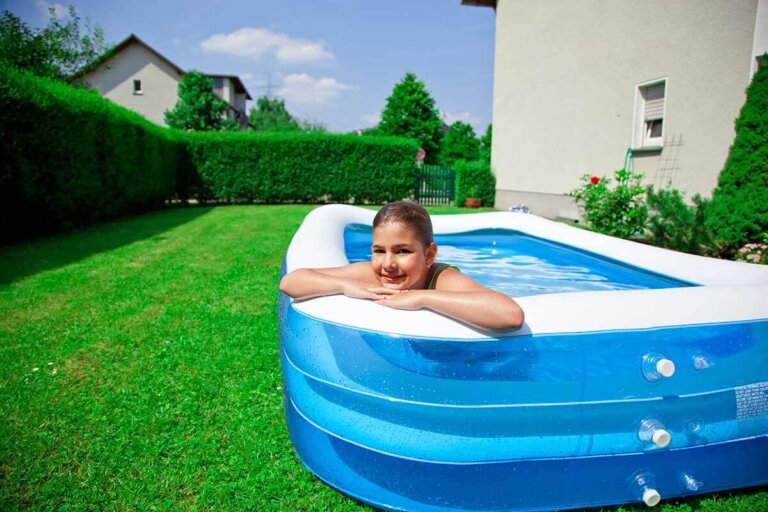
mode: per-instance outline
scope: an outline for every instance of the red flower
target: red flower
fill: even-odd
[[[600,182],[600,178],[596,176],[592,176],[590,179],[591,184],[596,185]]]

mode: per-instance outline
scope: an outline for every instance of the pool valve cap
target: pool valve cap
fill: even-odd
[[[664,377],[668,378],[674,375],[675,371],[675,366],[674,362],[668,359],[660,359],[656,365],[656,369],[659,374]]]
[[[656,506],[660,501],[661,497],[659,493],[654,489],[647,489],[643,492],[642,499],[645,504],[650,507]]]
[[[663,429],[658,429],[653,432],[652,441],[656,446],[660,448],[664,448],[669,445],[671,439],[671,435],[667,430]]]

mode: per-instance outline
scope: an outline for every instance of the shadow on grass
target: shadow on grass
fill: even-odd
[[[96,254],[112,250],[142,240],[153,238],[158,240],[162,240],[162,233],[196,219],[210,212],[213,207],[178,207],[94,225],[77,232],[70,232],[7,246],[0,246],[0,287],[38,273],[64,266]]]

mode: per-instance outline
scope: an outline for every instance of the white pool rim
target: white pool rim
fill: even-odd
[[[435,234],[450,234],[490,228],[510,229],[584,250],[659,274],[700,285],[682,288],[577,292],[539,295],[515,298],[525,311],[526,323],[521,329],[507,332],[482,331],[428,310],[412,311],[395,310],[369,301],[337,295],[292,302],[291,306],[303,314],[330,323],[396,335],[444,339],[475,340],[536,334],[556,334],[651,329],[665,327],[743,322],[768,319],[768,266],[721,260],[686,254],[607,236],[544,219],[531,214],[507,212],[431,216]],[[371,225],[376,211],[347,205],[326,205],[309,213],[293,238],[286,253],[286,272],[301,268],[326,268],[348,265],[344,244],[344,228],[351,223]]]

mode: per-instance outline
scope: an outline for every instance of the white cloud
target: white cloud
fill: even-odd
[[[274,56],[278,61],[286,64],[309,63],[321,63],[333,61],[335,57],[326,47],[325,43],[321,41],[317,42],[293,37],[264,28],[256,28],[246,27],[227,34],[216,34],[208,38],[201,43],[201,47],[205,52],[228,54],[257,60],[266,55]]]
[[[458,113],[460,114],[454,114],[450,112],[442,112],[443,119],[446,124],[450,125],[457,121],[461,121],[468,124],[473,125],[477,131],[477,126],[481,126],[482,120],[468,112]]]
[[[343,83],[333,78],[315,78],[306,74],[290,74],[285,77],[282,86],[277,92],[278,95],[284,98],[289,102],[308,105],[329,105],[345,91],[357,88]]]
[[[49,17],[50,13],[50,9],[53,9],[53,15],[57,20],[61,20],[67,17],[69,13],[69,9],[62,4],[58,3],[52,4],[44,0],[35,0],[35,4],[38,10],[47,18]]]

